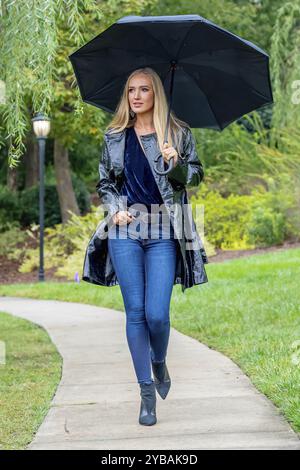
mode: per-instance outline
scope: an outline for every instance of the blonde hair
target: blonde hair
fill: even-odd
[[[113,118],[106,128],[107,130],[112,129],[112,133],[123,131],[125,128],[132,127],[136,121],[136,115],[132,118],[130,114],[130,109],[128,97],[129,91],[129,82],[132,77],[140,73],[148,75],[152,82],[154,96],[153,119],[154,127],[156,132],[158,145],[161,152],[163,148],[164,135],[167,122],[168,103],[163,85],[159,76],[151,67],[144,67],[133,71],[127,79],[119,102],[117,106],[116,111]],[[189,127],[189,125],[185,122],[176,117],[175,113],[171,109],[170,116],[168,134],[168,141],[170,145],[177,149],[177,152],[180,153],[182,134],[182,127]]]

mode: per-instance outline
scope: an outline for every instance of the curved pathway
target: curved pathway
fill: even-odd
[[[138,422],[140,399],[139,390],[125,337],[125,313],[111,309],[76,303],[8,297],[0,297],[0,310],[27,319],[45,328],[63,358],[63,375],[52,401],[49,411],[28,449],[104,449],[109,450],[122,449],[300,449],[300,439],[274,405],[254,387],[246,375],[228,357],[171,328],[167,362],[173,385],[165,401],[157,395],[157,424],[153,426],[141,426]]]

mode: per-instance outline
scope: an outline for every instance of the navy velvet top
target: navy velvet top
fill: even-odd
[[[139,141],[139,140],[133,127],[129,127],[126,131],[125,151],[124,160],[124,181],[120,191],[121,196],[127,196],[127,206],[137,203],[144,204],[150,212],[151,204],[162,204],[164,203],[153,175],[147,158],[144,153]]]

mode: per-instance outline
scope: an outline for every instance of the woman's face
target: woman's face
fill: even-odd
[[[139,74],[133,77],[132,77],[129,83],[128,96],[130,108],[137,114],[146,112],[152,109],[154,104],[154,94],[152,85],[151,78],[144,74]]]

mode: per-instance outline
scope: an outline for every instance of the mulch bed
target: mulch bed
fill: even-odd
[[[0,284],[27,283],[31,283],[38,282],[38,270],[35,270],[29,273],[20,273],[18,270],[20,262],[16,260],[10,260],[3,256],[0,256]],[[294,248],[300,248],[300,242],[291,243],[285,242],[284,244],[265,248],[258,248],[251,250],[225,250],[216,249],[216,255],[209,257],[209,262],[213,263],[216,262],[221,262],[235,258],[238,258],[255,254],[260,254]],[[56,268],[45,270],[45,281],[65,282],[70,280],[64,277],[56,277],[55,274]]]
[[[279,251],[294,248],[300,248],[300,242],[295,242],[291,243],[289,242],[285,242],[281,245],[262,248],[249,249],[239,250],[224,250],[216,249],[216,255],[209,257],[209,262],[221,262],[235,258],[257,254],[262,254],[270,252]]]
[[[38,270],[34,270],[29,273],[20,273],[18,270],[20,263],[17,261],[8,259],[3,256],[0,256],[0,284],[27,283],[33,283],[39,281],[38,276]],[[44,271],[44,275],[45,281],[52,281],[63,282],[70,281],[66,278],[60,277],[56,277],[55,274],[56,268],[52,268]]]
[[[9,260],[6,256],[0,255],[0,284],[29,283],[39,282],[38,275],[38,268],[29,273],[22,273],[18,271],[21,264],[21,260]],[[68,278],[55,276],[56,267],[50,269],[44,270],[44,275],[45,281],[65,282],[70,280],[66,279]],[[35,248],[38,244],[36,240],[29,237],[26,240],[26,244],[28,248]],[[20,245],[18,242],[17,246],[19,249]]]

